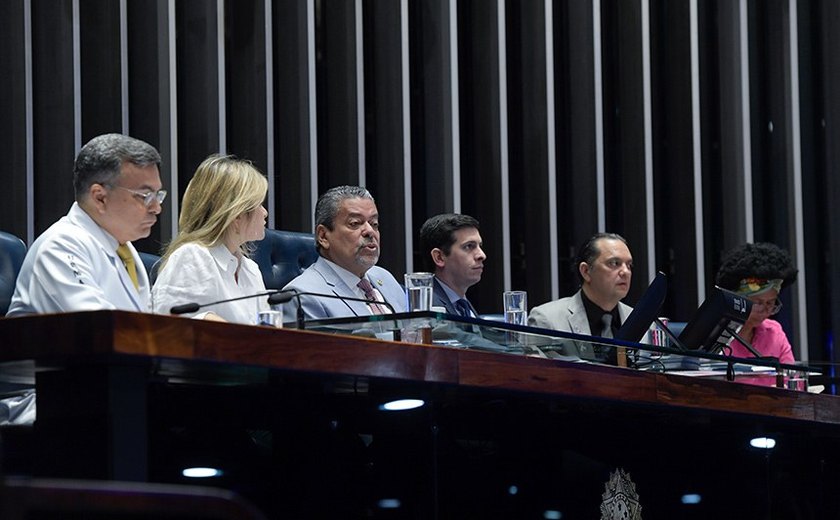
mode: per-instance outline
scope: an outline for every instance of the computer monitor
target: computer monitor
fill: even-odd
[[[752,304],[750,300],[745,297],[716,286],[685,327],[679,337],[680,342],[689,350],[700,350],[712,353],[718,353],[732,338],[731,330],[737,331],[750,315]]]
[[[667,294],[667,279],[664,273],[658,272],[643,294],[630,314],[615,334],[616,339],[633,342],[639,342],[657,317]]]

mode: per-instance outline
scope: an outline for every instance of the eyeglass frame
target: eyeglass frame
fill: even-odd
[[[156,200],[159,205],[163,203],[168,193],[167,190],[161,190],[144,192],[123,187],[124,186],[112,186],[132,193],[134,196],[142,198],[143,202],[146,207],[151,207],[152,202]]]
[[[772,315],[776,314],[780,311],[783,306],[782,301],[778,297],[773,301],[773,306],[770,310],[770,314]],[[750,300],[753,306],[760,306],[766,308],[769,302],[755,302]]]

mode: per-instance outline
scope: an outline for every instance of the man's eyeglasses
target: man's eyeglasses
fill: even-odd
[[[778,298],[774,300],[759,302],[751,300],[754,307],[763,308],[771,314],[776,314],[782,309],[782,302]]]
[[[167,190],[162,190],[147,192],[129,189],[121,186],[115,186],[115,187],[129,192],[141,199],[146,207],[151,206],[152,202],[156,200],[161,205],[167,196]]]

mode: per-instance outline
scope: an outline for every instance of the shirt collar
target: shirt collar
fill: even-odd
[[[231,253],[229,249],[223,244],[218,244],[218,245],[208,248],[208,250],[218,265],[224,272],[229,273],[235,272],[241,262],[241,258]]]
[[[450,302],[455,303],[462,298],[456,294],[446,283],[436,276],[435,278],[441,286]]]
[[[321,257],[336,273],[342,281],[356,293],[360,298],[365,298],[364,292],[357,286],[361,278],[328,259],[324,257]],[[379,288],[376,283],[371,282],[374,288]]]
[[[119,245],[119,241],[103,228],[97,224],[95,220],[76,202],[74,202],[68,214],[71,220],[76,222],[86,229],[90,231],[102,245],[105,250],[109,252],[114,258],[118,258],[116,250]]]
[[[611,311],[605,311],[587,297],[584,291],[582,289],[580,292],[590,327],[593,334],[600,330],[601,319],[604,314],[611,314],[614,326],[620,326],[620,317],[617,304]]]

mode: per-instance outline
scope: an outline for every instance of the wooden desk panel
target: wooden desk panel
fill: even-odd
[[[613,400],[619,402],[741,413],[840,425],[840,400],[836,396],[820,395],[675,375],[640,372],[629,369],[439,347],[399,343],[352,336],[332,335],[315,332],[237,325],[166,316],[114,311],[99,311],[7,319],[0,319],[0,337],[4,338],[0,361],[36,360],[42,366],[59,365],[88,356],[118,354],[131,356],[165,358],[189,363],[198,361],[248,366],[271,370],[286,370],[447,384],[577,398]]]
[[[840,504],[819,498],[840,494],[840,402],[837,398],[671,374],[659,374],[612,367],[292,330],[281,330],[125,312],[94,312],[0,319],[0,379],[37,378],[38,414],[34,455],[41,460],[39,476],[168,482],[178,484],[181,465],[197,450],[232,469],[230,477],[215,484],[239,490],[275,517],[379,517],[373,499],[395,493],[404,500],[404,513],[417,518],[540,518],[549,504],[567,518],[596,518],[607,474],[618,466],[628,471],[638,486],[648,520],[690,517],[787,518],[790,511],[815,511],[808,519],[840,516]],[[394,396],[418,396],[428,400],[424,408],[396,415],[379,411],[378,404]],[[750,435],[768,432],[778,438],[780,447],[773,456],[744,448]],[[694,516],[687,516],[677,497],[686,489],[704,493],[704,501]],[[506,492],[514,482],[522,488],[522,500]]]

